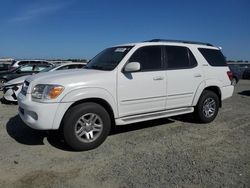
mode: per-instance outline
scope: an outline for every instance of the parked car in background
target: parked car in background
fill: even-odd
[[[229,65],[229,67],[233,74],[233,77],[231,81],[231,84],[235,86],[239,81],[242,77],[242,72],[241,68],[237,65],[231,65],[233,64]]]
[[[43,60],[21,60],[17,61],[13,61],[9,68],[11,70],[18,68],[20,66],[28,65],[32,65],[36,64],[35,65],[39,64],[46,65],[53,65],[53,64],[47,61]]]
[[[250,68],[248,68],[244,70],[242,78],[245,79],[250,79]]]
[[[50,64],[30,64],[28,65],[22,66],[17,68],[13,70],[6,71],[0,72],[0,89],[1,91],[4,84],[4,83],[10,80],[23,76],[27,75],[31,75],[35,73],[37,73],[47,68],[53,66]]]
[[[17,100],[17,96],[18,94],[21,90],[23,83],[27,77],[31,76],[30,75],[26,75],[9,81],[5,83],[4,82],[3,91],[3,99],[7,101],[16,102]],[[60,70],[75,69],[80,69],[84,67],[86,65],[82,63],[67,63],[65,64],[58,65],[52,66],[44,69],[39,73],[46,72],[51,72]]]
[[[2,63],[0,63],[0,72],[3,71],[7,71],[9,68],[10,64]]]

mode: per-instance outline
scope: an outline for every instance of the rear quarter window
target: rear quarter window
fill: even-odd
[[[220,50],[212,49],[198,48],[198,49],[203,56],[209,64],[209,65],[214,66],[227,66],[226,61],[224,56]]]

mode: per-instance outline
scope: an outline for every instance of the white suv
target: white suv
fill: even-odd
[[[76,150],[87,150],[92,149],[100,145],[108,135],[112,125],[122,125],[149,120],[189,113],[195,113],[195,117],[201,122],[206,123],[213,121],[222,105],[222,100],[232,96],[234,88],[231,83],[232,74],[227,66],[223,55],[218,48],[206,43],[160,40],[158,39],[145,42],[121,45],[106,49],[93,58],[83,70],[76,70],[61,72],[51,72],[33,76],[28,78],[24,84],[22,90],[18,96],[19,114],[22,119],[26,124],[35,129],[46,130],[61,130],[67,144]]]

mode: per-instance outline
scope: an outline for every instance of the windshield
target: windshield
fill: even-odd
[[[120,47],[116,47],[108,48],[103,51],[96,56],[87,64],[85,68],[88,69],[107,70],[113,70],[120,62],[124,57],[131,49],[134,46],[118,46]]]
[[[22,68],[25,67],[29,66],[27,65],[23,65],[25,66],[20,66],[9,71],[12,72],[16,72]]]

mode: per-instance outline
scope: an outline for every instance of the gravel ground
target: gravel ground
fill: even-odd
[[[250,187],[250,81],[240,81],[235,90],[234,96],[224,102],[223,106],[214,122],[206,125],[194,123],[184,117],[178,117],[140,123],[117,128],[100,147],[94,150],[83,152],[74,152],[69,150],[63,142],[44,132],[32,130],[21,122],[17,114],[17,105],[0,104],[0,187],[100,187],[144,187],[225,187]]]

